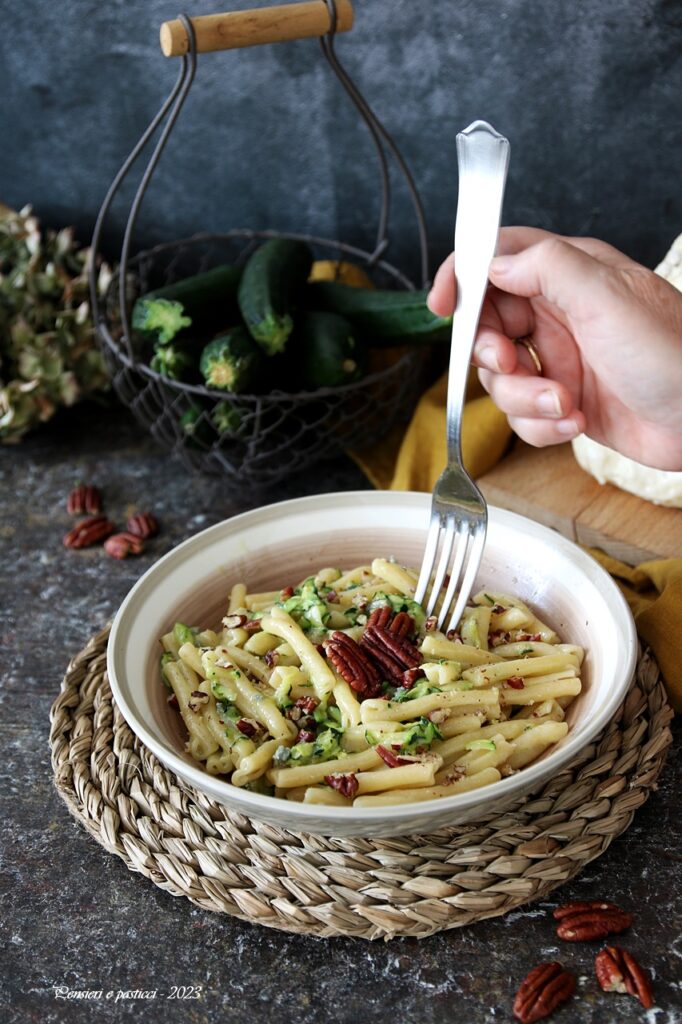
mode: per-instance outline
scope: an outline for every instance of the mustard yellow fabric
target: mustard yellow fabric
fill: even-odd
[[[629,566],[596,549],[588,550],[614,578],[624,595],[630,607],[640,636],[643,642],[652,648],[661,671],[672,705],[677,712],[682,712],[682,558],[675,558],[645,562],[636,567]]]
[[[589,549],[591,553],[614,578],[628,601],[642,641],[651,647],[660,668],[674,708],[682,712],[682,559],[651,561],[632,568],[596,549]],[[350,453],[374,486],[380,489],[431,491],[446,463],[445,416],[447,378],[444,374],[423,395],[407,428],[396,428],[369,455]],[[462,430],[463,461],[474,479],[487,472],[502,458],[510,442],[511,432],[506,419],[483,391],[474,375],[469,380]]]
[[[443,374],[423,395],[407,428],[397,427],[368,454],[350,453],[372,484],[379,489],[431,491],[446,464],[445,411],[447,391],[447,375]],[[509,444],[511,432],[505,415],[500,412],[483,390],[474,372],[469,379],[462,426],[462,443],[464,464],[471,476],[475,478],[484,474],[500,461]]]

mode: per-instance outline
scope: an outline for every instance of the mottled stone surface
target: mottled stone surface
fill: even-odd
[[[682,950],[679,885],[682,856],[682,825],[679,818],[682,760],[677,748],[672,751],[658,790],[637,814],[630,829],[560,894],[560,898],[609,898],[636,912],[636,926],[621,940],[654,974],[658,1008],[645,1014],[629,996],[599,996],[592,974],[592,958],[599,945],[558,945],[548,912],[557,901],[529,906],[507,916],[426,939],[373,943],[290,936],[202,911],[165,893],[98,846],[70,816],[52,788],[48,747],[49,711],[68,660],[112,614],[129,588],[152,560],[191,533],[245,507],[219,480],[188,478],[121,413],[90,407],[62,415],[55,424],[18,447],[0,449],[1,522],[0,641],[3,651],[1,792],[3,849],[3,984],[0,1019],[9,1022],[113,1022],[136,1018],[154,1024],[291,1020],[303,1024],[439,1024],[508,1021],[516,984],[538,961],[559,958],[579,975],[579,997],[554,1017],[559,1024],[675,1024],[682,1021]],[[163,522],[163,533],[140,559],[117,563],[98,552],[71,553],[60,546],[68,521],[63,504],[69,488],[80,477],[103,484],[107,510],[121,518],[130,506],[153,507]],[[288,495],[367,486],[353,464],[340,460],[290,483]],[[132,999],[64,1002],[54,992],[60,989],[158,992],[142,1006]],[[201,999],[179,1003],[167,998],[174,986],[201,986]]]
[[[598,235],[653,266],[682,228],[679,176],[682,10],[677,0],[542,0],[355,0],[355,29],[338,39],[337,52],[404,152],[423,195],[435,258],[443,256],[452,244],[456,182],[455,133],[477,118],[487,119],[511,139],[512,153],[504,223],[527,223],[568,233]],[[141,211],[137,241],[169,240],[198,231],[243,227],[304,231],[372,248],[379,209],[377,165],[371,140],[350,102],[328,72],[314,39],[201,57],[194,87]],[[113,0],[105,4],[71,0],[24,0],[14,5],[0,44],[0,88],[4,134],[13,141],[2,157],[3,203],[33,203],[50,224],[76,223],[83,238],[89,234],[108,184],[173,85],[177,62],[163,59],[158,48],[158,25],[179,10],[165,0]],[[414,219],[405,189],[396,187],[389,260],[417,272]],[[187,4],[189,15],[262,6],[262,0]],[[113,210],[109,242],[120,241],[125,209],[123,202]]]

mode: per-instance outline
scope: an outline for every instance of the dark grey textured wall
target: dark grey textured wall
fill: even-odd
[[[682,1],[676,0],[355,0],[355,30],[338,39],[337,51],[399,143],[413,169],[425,201],[434,260],[450,246],[456,199],[455,133],[476,117],[488,119],[512,140],[512,158],[504,222],[529,223],[565,232],[598,234],[645,262],[655,263],[682,225]],[[197,230],[243,226],[303,230],[368,245],[377,211],[377,186],[371,146],[344,94],[328,74],[314,40],[200,57],[196,83],[143,210],[137,235],[140,242],[182,236]],[[86,239],[106,186],[169,88],[177,69],[157,49],[158,24],[179,9],[165,0],[23,0],[20,5],[4,0],[0,81],[0,199],[14,206],[31,201],[48,224],[75,223]],[[413,221],[403,197],[395,205],[391,256],[409,269],[415,269]],[[251,6],[246,0],[187,2],[189,15]],[[119,238],[125,210],[117,208],[108,244]]]

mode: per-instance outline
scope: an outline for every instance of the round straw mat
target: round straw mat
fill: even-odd
[[[630,825],[635,810],[646,801],[661,770],[671,738],[669,724],[672,715],[656,663],[648,652],[640,658],[635,682],[613,722],[580,756],[532,797],[520,800],[504,814],[425,835],[383,839],[326,838],[287,831],[234,814],[177,779],[132,733],[112,699],[106,673],[107,628],[71,661],[51,713],[50,741],[56,788],[70,810],[102,846],[170,894],[186,897],[200,907],[278,929],[325,937],[342,935],[370,939],[426,935],[501,914],[546,894],[576,875]]]

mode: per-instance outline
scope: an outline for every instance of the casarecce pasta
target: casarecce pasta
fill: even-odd
[[[242,581],[232,587],[219,631],[177,623],[162,639],[161,673],[188,731],[187,751],[211,773],[227,777],[233,785],[285,799],[321,805],[367,807],[425,801],[480,788],[519,771],[567,734],[566,708],[581,690],[582,648],[562,640],[518,597],[483,590],[474,596],[456,631],[444,635],[413,600],[417,573],[394,560],[379,559],[346,571],[329,567],[282,591],[252,593]]]

